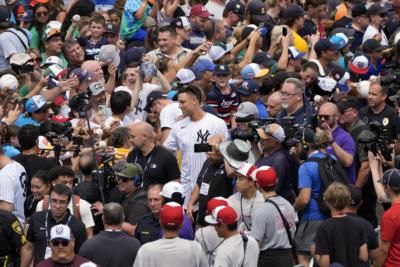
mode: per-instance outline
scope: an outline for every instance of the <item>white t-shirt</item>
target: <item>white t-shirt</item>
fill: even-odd
[[[24,206],[24,202],[26,197],[27,181],[27,175],[24,167],[16,161],[12,161],[0,169],[0,201],[4,201],[14,205],[14,209],[13,213],[18,219],[22,225],[25,223]]]
[[[225,136],[226,141],[229,139],[229,135],[227,127],[223,120],[209,113],[205,113],[204,117],[200,121],[192,122],[189,116],[175,123],[167,139],[164,143],[164,146],[169,149],[175,151],[179,149],[181,152],[182,163],[181,168],[181,182],[185,190],[185,207],[186,207],[201,169],[206,159],[206,153],[194,153],[194,144],[206,143],[210,136],[221,135]]]
[[[243,266],[250,267],[256,267],[258,262],[259,252],[260,252],[257,241],[251,236],[247,236],[248,240],[247,245],[246,252],[244,252],[243,237],[239,234],[237,234],[229,238],[228,238],[217,248],[216,253],[214,267],[239,267]]]
[[[212,266],[214,265],[215,256],[217,248],[224,242],[224,239],[219,237],[215,229],[215,227],[210,225],[210,226],[203,227],[197,230],[195,234],[195,241],[199,242],[207,258],[209,265]]]
[[[262,194],[258,191],[256,191],[256,197],[251,199],[242,198],[241,193],[237,192],[232,195],[228,198],[228,202],[230,206],[234,208],[239,217],[238,226],[239,231],[243,231],[247,232],[251,231],[252,222],[254,217],[255,210],[263,205],[265,200]]]
[[[82,222],[85,226],[87,228],[93,227],[95,225],[93,217],[91,211],[91,205],[85,200],[81,198],[79,201],[79,207],[81,219]],[[43,209],[43,200],[42,200],[37,204],[36,211],[37,212],[42,211]],[[68,205],[68,209],[69,209],[73,216],[74,210],[72,203],[72,197]],[[49,208],[50,210],[50,206],[49,204]]]
[[[178,238],[162,239],[147,243],[141,246],[137,254],[133,267],[165,267],[174,266],[197,267],[209,267],[205,256],[200,246],[197,242],[183,239],[176,237]]]
[[[179,103],[174,102],[174,103],[169,104],[162,109],[160,113],[159,120],[160,118],[160,127],[161,129],[166,128],[170,128],[171,130],[173,126],[178,120],[182,115],[182,111],[179,107]]]
[[[373,39],[376,35],[380,33],[382,38],[380,44],[383,45],[388,45],[388,40],[386,35],[383,30],[380,31],[373,26],[371,25],[369,25],[366,30],[363,36],[362,44],[363,43],[369,39]]]
[[[118,118],[114,117],[110,117],[107,119],[106,120],[104,124],[105,124],[105,128],[110,128],[114,121],[118,121],[119,123],[118,127],[126,127],[133,123],[134,121],[130,116],[129,118],[128,114],[124,116],[123,120],[121,120]]]

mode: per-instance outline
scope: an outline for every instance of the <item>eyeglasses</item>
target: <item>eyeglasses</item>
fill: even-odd
[[[128,182],[130,179],[131,181],[131,179],[124,177],[117,176],[117,181],[122,181],[124,183]]]
[[[299,94],[301,94],[301,92],[291,93],[280,91],[280,95],[283,97],[288,97],[293,96]]]
[[[379,15],[381,16],[379,17],[383,18],[387,17],[387,14],[383,13]]]
[[[61,245],[63,247],[67,247],[69,245],[69,241],[67,240],[52,240],[51,242],[52,246],[57,247]]]
[[[44,17],[48,16],[48,12],[38,12],[34,14],[38,17]]]
[[[319,116],[318,114],[318,119],[321,120],[321,119],[328,120],[332,117],[336,116],[334,115],[324,115],[320,114]]]

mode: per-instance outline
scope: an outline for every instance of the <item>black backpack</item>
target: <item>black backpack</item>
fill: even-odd
[[[329,217],[330,215],[330,211],[326,204],[325,204],[323,199],[323,195],[326,189],[331,183],[335,182],[339,182],[348,185],[349,183],[348,177],[344,169],[338,160],[336,160],[328,154],[325,154],[323,158],[311,157],[304,162],[318,162],[318,167],[319,175],[321,180],[321,184],[320,193],[317,200],[318,205],[321,212],[325,215]]]

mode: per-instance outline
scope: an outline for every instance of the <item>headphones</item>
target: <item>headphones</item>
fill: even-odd
[[[135,187],[139,187],[141,186],[143,182],[143,178],[144,174],[142,167],[139,164],[135,163],[131,163],[137,168],[139,172],[139,175],[137,175],[133,177],[132,178],[133,184],[134,182]]]

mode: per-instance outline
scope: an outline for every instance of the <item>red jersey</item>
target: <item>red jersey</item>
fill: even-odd
[[[400,201],[392,204],[391,208],[386,211],[383,215],[381,221],[381,239],[384,241],[390,241],[391,243],[389,249],[388,254],[384,263],[383,267],[396,267],[400,266]]]

